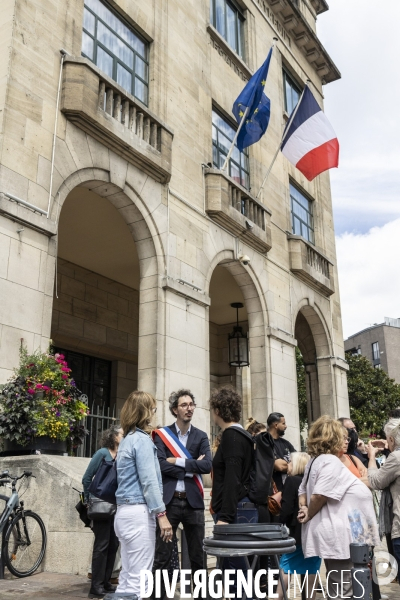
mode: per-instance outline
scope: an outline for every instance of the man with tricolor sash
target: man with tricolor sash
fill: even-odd
[[[163,499],[166,506],[167,517],[172,526],[174,535],[179,524],[183,525],[187,541],[192,573],[203,568],[203,553],[202,546],[205,533],[204,506],[204,494],[202,478],[202,474],[210,474],[212,465],[212,458],[207,434],[193,426],[191,422],[196,405],[193,394],[188,390],[181,389],[177,392],[173,392],[169,398],[169,405],[170,411],[176,418],[176,422],[169,426],[158,429],[153,432],[153,437],[157,450],[163,482]],[[168,569],[172,554],[173,544],[163,540],[157,527],[156,547],[153,571]],[[165,598],[165,590],[162,582],[161,598]]]

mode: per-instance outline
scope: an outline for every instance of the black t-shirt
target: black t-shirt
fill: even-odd
[[[248,484],[253,461],[253,442],[249,436],[248,438],[234,426],[232,426],[224,430],[221,441],[213,460],[212,508],[214,512],[218,514],[219,519],[228,523],[233,523],[236,515],[237,507],[238,502],[247,495]]]
[[[274,447],[275,459],[283,459],[287,462],[291,461],[290,460],[290,453],[296,451],[292,444],[287,440],[282,437],[278,437],[280,438],[274,439]],[[282,491],[284,482],[286,478],[286,474],[279,471],[274,471],[273,475],[273,479],[279,492]]]

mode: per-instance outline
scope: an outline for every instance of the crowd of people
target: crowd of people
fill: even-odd
[[[212,473],[212,483],[210,511],[217,526],[241,523],[281,523],[287,525],[296,545],[295,553],[281,555],[280,566],[283,577],[277,591],[281,599],[290,574],[309,575],[305,598],[314,599],[313,582],[324,559],[326,568],[328,597],[352,598],[350,547],[351,542],[366,543],[372,550],[385,534],[389,551],[400,564],[400,411],[392,411],[385,427],[386,440],[375,440],[366,445],[359,439],[355,424],[348,418],[335,419],[329,416],[320,416],[308,430],[307,452],[298,452],[285,437],[287,426],[284,415],[277,412],[270,414],[265,425],[250,418],[244,428],[241,424],[242,399],[232,387],[224,387],[211,392],[210,409],[213,422],[221,430],[211,450],[207,434],[191,424],[197,403],[191,391],[183,389],[169,395],[169,409],[175,420],[170,426],[154,428],[156,401],[149,393],[137,391],[130,394],[121,411],[121,426],[105,432],[101,449],[94,455],[83,478],[85,501],[90,499],[89,486],[103,459],[116,459],[118,484],[115,515],[106,520],[92,522],[94,537],[90,598],[134,598],[140,600],[140,571],[169,570],[174,560],[177,527],[182,526],[185,533],[192,575],[203,567],[203,540],[205,536],[205,511],[202,475]],[[271,445],[271,470],[261,468],[262,477],[269,478],[265,500],[255,502],[251,500],[257,444]],[[222,569],[244,570],[247,566],[243,558],[226,558]],[[121,569],[117,588],[111,583],[118,546],[121,557]],[[383,490],[377,520],[371,490]],[[383,599],[378,584],[373,582],[373,600]],[[166,589],[161,578],[161,589],[154,597],[166,598]],[[260,557],[260,568],[268,569],[268,557]],[[261,590],[267,591],[267,581],[265,577],[261,582]],[[386,456],[385,462],[375,460],[378,453]],[[235,585],[230,590],[238,598]]]

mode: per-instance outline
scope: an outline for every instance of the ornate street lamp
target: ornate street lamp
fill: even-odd
[[[233,331],[228,337],[229,349],[229,365],[232,367],[238,367],[240,368],[249,366],[249,357],[248,340],[247,335],[244,334],[239,324],[238,314],[239,308],[243,308],[243,303],[232,303],[230,306],[237,309],[237,324],[234,326]]]

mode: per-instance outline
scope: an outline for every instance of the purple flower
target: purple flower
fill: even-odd
[[[57,418],[58,417],[60,416],[60,412],[57,411],[56,414]]]

